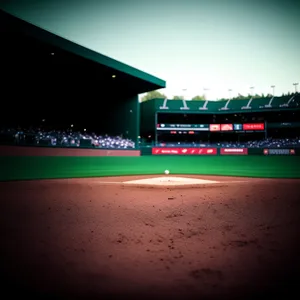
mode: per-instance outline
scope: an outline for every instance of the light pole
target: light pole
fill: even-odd
[[[274,98],[275,90],[275,85],[272,85],[271,87],[273,91],[273,96]]]
[[[250,96],[253,97],[253,93],[254,87],[252,87],[254,86],[250,87],[251,93],[250,91]]]
[[[183,90],[182,88],[183,94],[183,100],[187,100],[185,98],[187,89],[185,87]]]
[[[210,90],[207,88],[203,88],[204,93],[204,97],[206,101],[207,100],[207,96],[206,92]]]
[[[229,94],[229,98],[231,101],[231,95],[232,89],[228,89]]]
[[[297,87],[299,83],[293,83],[293,84],[295,87],[295,93],[297,93]]]

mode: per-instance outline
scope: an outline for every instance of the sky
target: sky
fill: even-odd
[[[0,0],[2,9],[58,35],[167,81],[167,88],[159,90],[170,98],[176,95],[181,95],[190,100],[193,96],[205,94],[208,99],[214,100],[251,92],[250,87],[254,87],[253,93],[272,93],[271,85],[275,85],[275,95],[295,91],[294,83],[300,83],[300,1],[294,0],[279,1],[275,0],[164,0],[84,0],[34,0]]]

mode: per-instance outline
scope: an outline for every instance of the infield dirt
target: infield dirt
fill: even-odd
[[[299,279],[299,257],[300,201],[299,180],[286,180],[270,179],[266,180],[248,179],[241,184],[231,184],[227,186],[208,186],[204,188],[180,189],[169,187],[163,189],[126,187],[118,184],[106,185],[101,183],[112,179],[95,178],[91,179],[54,180],[0,183],[1,273],[1,290],[12,296],[17,292],[41,299],[47,294],[49,299],[59,296],[63,299],[89,299],[104,296],[100,299],[144,299],[152,297],[156,299],[215,299],[252,298],[264,295],[289,297],[296,287]],[[246,180],[228,177],[190,176],[221,181]],[[147,176],[118,178],[122,181],[148,177]]]

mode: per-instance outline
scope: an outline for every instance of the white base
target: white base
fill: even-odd
[[[174,177],[159,177],[155,178],[152,178],[136,180],[128,181],[123,182],[123,184],[128,184],[133,185],[131,184],[138,185],[154,185],[158,186],[161,185],[165,186],[184,185],[191,185],[212,184],[219,183],[218,181],[206,180],[192,178]]]

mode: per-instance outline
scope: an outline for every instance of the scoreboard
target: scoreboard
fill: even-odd
[[[167,124],[161,123],[156,125],[156,131],[161,132],[175,134],[178,132],[192,134],[199,132],[256,132],[265,132],[265,123],[254,123],[232,124]]]

